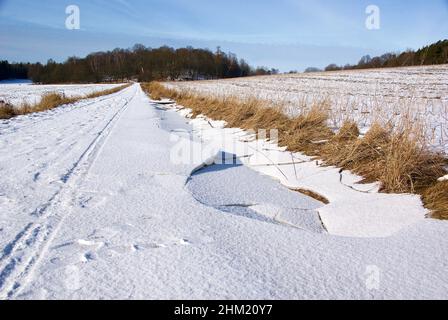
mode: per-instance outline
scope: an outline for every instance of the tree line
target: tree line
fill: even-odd
[[[105,52],[98,52],[90,54],[84,58],[71,57],[61,64],[50,59],[46,64],[36,63],[10,63],[6,61],[0,61],[0,80],[11,79],[30,79],[36,83],[87,83],[110,82],[132,80],[140,81],[167,80],[201,80],[277,74],[279,70],[260,67],[254,69],[243,59],[238,59],[234,53],[223,53],[219,47],[215,52],[205,49],[197,49],[190,47],[176,49],[165,46],[154,49],[138,44],[130,49],[117,49]],[[448,63],[448,40],[443,40],[420,49],[416,51],[408,50],[402,53],[388,53],[375,57],[365,56],[355,65],[348,64],[343,67],[332,63],[326,67],[325,71],[411,66],[442,64]],[[321,70],[314,68],[309,68],[304,72],[316,72]]]
[[[166,80],[190,80],[213,79],[241,77],[253,75],[263,75],[277,73],[275,69],[260,68],[254,69],[243,59],[238,59],[234,53],[223,53],[219,47],[215,52],[205,49],[197,49],[190,47],[176,49],[165,46],[154,49],[138,44],[130,49],[116,49],[112,51],[91,53],[84,58],[71,57],[61,64],[50,59],[46,64],[37,63],[31,64],[8,64],[9,68],[22,70],[21,73],[5,73],[2,77],[28,78],[37,83],[90,83],[132,80],[141,81]]]
[[[29,64],[25,64],[21,63],[17,64],[11,64],[7,62],[9,61],[0,61],[0,81],[8,79],[26,79],[28,76],[28,72]]]
[[[429,65],[448,64],[448,40],[443,40],[424,47],[416,51],[410,49],[401,53],[387,53],[383,55],[374,57],[373,58],[368,55],[361,58],[357,65],[352,65],[348,64],[344,66],[339,66],[336,64],[331,64],[326,67],[325,71],[349,70],[358,69],[381,68],[396,67]],[[313,72],[315,68],[307,68],[308,72]]]

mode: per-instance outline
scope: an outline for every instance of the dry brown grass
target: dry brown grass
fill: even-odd
[[[293,191],[295,191],[305,195],[314,199],[325,204],[329,204],[330,203],[328,199],[325,197],[313,191],[307,189],[303,189],[299,188],[301,189],[293,189]]]
[[[308,111],[308,112],[290,120],[285,129],[284,127],[284,135],[280,134],[280,144],[288,147],[289,151],[298,151],[303,152],[311,156],[318,156],[322,147],[327,141],[333,137],[333,133],[327,124],[328,116],[328,112],[320,106],[315,106]]]
[[[440,182],[431,187],[427,189],[423,192],[423,201],[426,207],[432,211],[432,217],[435,218],[448,220],[448,181],[443,181],[445,182]]]
[[[13,106],[2,101],[0,103],[0,119],[8,119],[14,116],[14,110]]]
[[[170,92],[172,91],[167,89],[164,86],[157,82],[151,82],[149,83],[142,83],[141,86],[144,91],[149,95],[151,99],[156,100],[160,100],[165,97],[166,98],[171,98],[172,95],[174,95],[174,92]]]
[[[125,85],[114,88],[93,93],[83,97],[66,97],[58,93],[48,93],[43,95],[39,103],[32,105],[25,103],[20,106],[15,108],[8,104],[0,104],[0,119],[8,119],[19,115],[23,115],[31,113],[40,112],[53,109],[62,105],[74,103],[81,100],[85,99],[89,99],[112,94],[120,91],[130,86],[130,84]]]
[[[60,94],[56,93],[50,93],[43,95],[39,103],[33,105],[25,104],[15,110],[15,115],[23,115],[36,112],[40,112],[53,109],[61,105],[73,103],[77,101],[77,98],[67,98]]]
[[[346,122],[336,135],[328,126],[328,106],[322,105],[313,106],[306,112],[294,118],[288,118],[279,106],[269,107],[266,102],[254,99],[243,101],[234,97],[220,98],[198,95],[190,92],[171,90],[158,83],[142,84],[143,89],[155,100],[162,98],[170,98],[176,100],[178,104],[193,110],[193,116],[203,114],[213,119],[226,121],[229,127],[237,127],[254,130],[265,129],[279,129],[279,142],[281,146],[287,146],[290,151],[300,152],[323,159],[327,165],[333,165],[353,172],[365,178],[364,182],[381,182],[382,192],[393,193],[417,193],[422,195],[426,207],[434,212],[434,217],[448,219],[448,183],[437,183],[437,179],[445,174],[446,159],[441,155],[430,151],[423,142],[418,139],[419,135],[410,123],[403,125],[400,129],[374,124],[366,135],[362,138],[356,123]]]
[[[398,131],[384,128],[377,124],[373,125],[369,132],[363,138],[355,137],[357,129],[353,124],[347,124],[324,148],[321,155],[326,163],[350,170],[364,177],[367,182],[380,181],[382,185],[382,191],[393,193],[414,193],[432,186],[435,182],[444,172],[444,158],[440,155],[430,151],[416,139],[410,131]]]
[[[125,89],[132,85],[130,84],[124,84],[126,85],[119,86],[114,88],[96,92],[94,92],[85,96],[84,99],[90,99],[113,94]]]
[[[236,127],[258,131],[262,129],[269,131],[276,128],[279,132],[279,140],[281,145],[288,146],[291,150],[303,152],[313,150],[320,144],[316,142],[331,138],[332,133],[326,123],[328,119],[328,114],[324,109],[318,106],[313,107],[308,113],[292,119],[285,115],[281,105],[271,107],[266,103],[260,100],[255,99],[241,100],[235,97],[226,97],[220,98],[198,95],[186,92],[179,92],[175,90],[171,90],[156,82],[147,84],[142,84],[142,88],[148,93],[153,100],[159,100],[162,98],[168,98],[176,100],[178,104],[191,109],[193,117],[202,114],[213,119],[223,120],[227,122],[228,127]]]
[[[321,156],[326,159],[327,164],[332,165],[342,165],[346,166],[351,161],[348,160],[349,154],[349,150],[357,141],[359,137],[360,133],[356,123],[352,122],[345,122],[337,134],[332,137],[329,142],[322,147],[320,151]]]

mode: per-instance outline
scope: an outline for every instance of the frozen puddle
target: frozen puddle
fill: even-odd
[[[196,200],[203,204],[217,209],[223,212],[271,223],[279,224],[319,233],[325,232],[317,210],[324,205],[321,202],[288,189],[270,177],[264,176],[241,164],[214,164],[196,171],[187,182],[187,188],[192,194]]]

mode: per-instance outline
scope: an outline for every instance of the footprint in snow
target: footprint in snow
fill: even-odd
[[[59,265],[61,264],[61,258],[57,257],[50,259],[50,261],[52,264]]]
[[[87,263],[92,261],[97,260],[97,255],[93,252],[88,252],[83,255],[82,255],[81,259],[80,259],[82,263]]]
[[[191,242],[187,239],[180,239],[179,242],[180,244],[186,246],[191,245]]]
[[[124,254],[134,253],[134,252],[138,251],[138,246],[134,244],[130,245],[122,245],[112,246],[108,248],[109,250],[113,252],[121,255]]]
[[[91,195],[83,195],[79,197],[78,202],[79,206],[84,209],[87,208],[92,208],[94,209],[103,206],[107,203],[108,199],[109,198],[105,195],[95,194]]]
[[[142,251],[150,249],[158,249],[167,247],[163,244],[155,243],[146,243],[144,244],[134,244],[130,245],[114,246],[109,248],[112,252],[120,254],[126,254],[135,253],[139,251]]]
[[[150,243],[146,244],[140,244],[135,246],[139,249],[137,250],[154,249],[166,248],[167,246],[163,244],[157,243]]]
[[[90,201],[94,198],[92,197],[82,197],[79,201],[79,206],[84,209],[85,208],[89,205]]]
[[[103,242],[96,242],[87,240],[83,240],[81,239],[77,241],[77,244],[84,247],[92,247],[96,250],[98,250],[105,246],[105,243]]]

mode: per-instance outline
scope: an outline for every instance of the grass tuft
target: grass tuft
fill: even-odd
[[[298,151],[303,152],[311,156],[315,156],[318,155],[323,144],[327,142],[334,135],[330,128],[327,126],[328,116],[328,112],[320,106],[315,106],[307,112],[295,118],[289,120],[284,129],[284,134],[280,133],[280,144],[287,146],[290,151]]]
[[[13,117],[15,113],[15,111],[12,105],[9,104],[2,101],[0,101],[0,119],[8,119]]]
[[[444,174],[444,158],[440,155],[432,152],[419,143],[413,134],[406,130],[402,132],[384,128],[376,123],[363,138],[356,138],[350,135],[345,139],[339,135],[347,135],[346,130],[344,130],[326,145],[322,153],[322,158],[329,164],[350,170],[364,177],[366,182],[380,181],[382,185],[382,191],[392,193],[414,193],[429,187],[433,185],[438,178]],[[348,124],[346,129],[354,125]]]
[[[443,181],[445,182],[440,182],[427,189],[423,193],[423,201],[426,207],[432,211],[432,217],[434,218],[448,220],[448,181]]]

